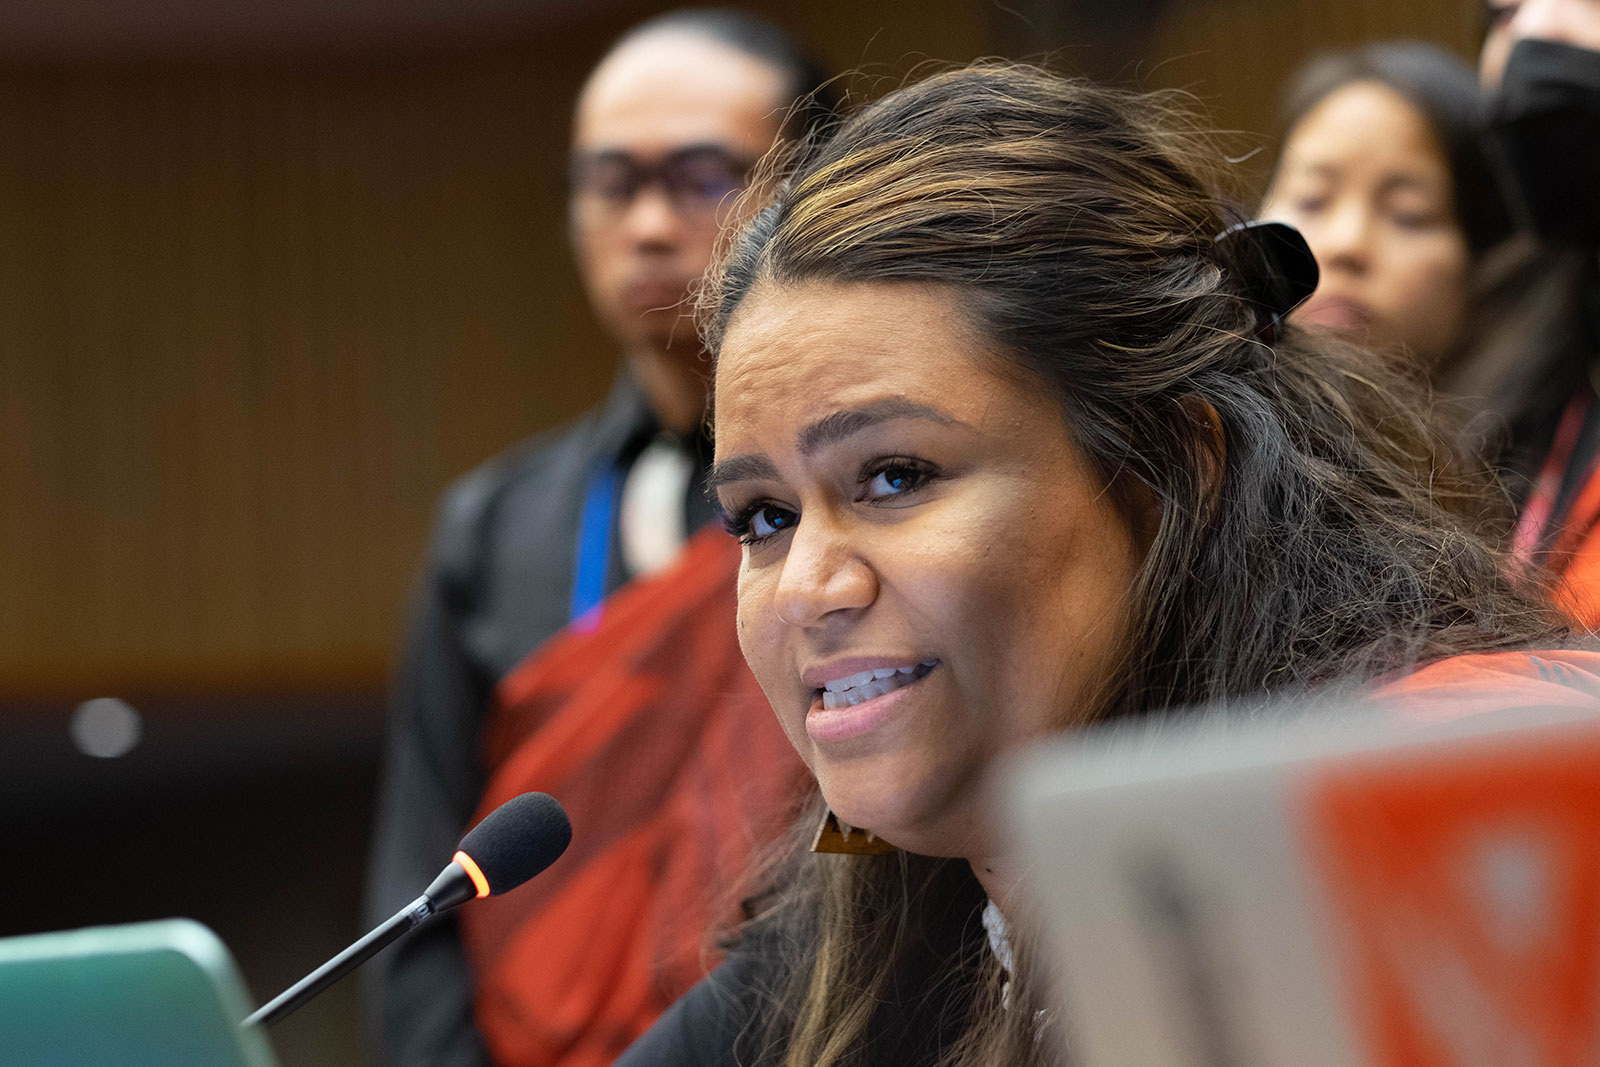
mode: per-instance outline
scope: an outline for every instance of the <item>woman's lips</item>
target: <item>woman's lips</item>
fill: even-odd
[[[806,717],[805,726],[808,735],[817,743],[827,743],[847,740],[869,733],[896,714],[899,704],[931,674],[940,666],[936,663],[912,680],[887,693],[865,700],[858,704],[829,709],[824,708],[820,692],[816,695]]]
[[[1339,297],[1314,297],[1296,315],[1302,322],[1345,330],[1364,330],[1370,327],[1373,317],[1371,310],[1365,304],[1349,298]]]

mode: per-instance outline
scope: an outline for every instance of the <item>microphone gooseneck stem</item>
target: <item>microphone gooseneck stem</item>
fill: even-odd
[[[524,793],[498,806],[464,837],[456,854],[421,895],[402,910],[245,1019],[240,1028],[273,1025],[396,940],[432,916],[473,899],[516,888],[553,862],[568,846],[572,831],[565,812],[553,798],[541,793]],[[482,867],[473,854],[486,861]]]
[[[425,893],[392,917],[259,1009],[241,1023],[242,1027],[272,1025],[291,1013],[349,972],[439,910]]]

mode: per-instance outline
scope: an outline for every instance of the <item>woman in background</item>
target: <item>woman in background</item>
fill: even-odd
[[[1260,215],[1292,223],[1303,232],[1322,268],[1322,282],[1315,296],[1294,314],[1296,322],[1326,325],[1377,348],[1401,352],[1421,365],[1437,390],[1472,416],[1470,438],[1504,468],[1513,497],[1521,499],[1583,368],[1571,355],[1584,267],[1581,258],[1514,230],[1485,148],[1486,113],[1475,73],[1454,55],[1422,42],[1382,42],[1320,56],[1301,69],[1285,96],[1282,148]]]
[[[1296,321],[1334,327],[1374,347],[1404,349],[1438,379],[1448,375],[1464,340],[1477,258],[1510,235],[1509,221],[1482,148],[1483,112],[1474,70],[1436,46],[1419,42],[1384,42],[1321,56],[1302,69],[1287,91],[1281,152],[1260,215],[1288,222],[1302,231],[1322,270],[1321,284],[1312,299],[1296,312]]]
[[[989,820],[983,781],[996,758],[1030,739],[1095,721],[1343,681],[1425,689],[1473,673],[1475,691],[1600,682],[1592,654],[1552,653],[1554,682],[1523,649],[1562,645],[1564,622],[1526,589],[1448,496],[1481,491],[1483,472],[1456,467],[1449,483],[1435,469],[1444,446],[1416,386],[1337,337],[1302,330],[1257,297],[1275,254],[1233,216],[1218,188],[1219,155],[1167,98],[1133,95],[1017,66],[991,65],[950,72],[885,96],[801,156],[769,205],[742,231],[708,290],[716,370],[714,494],[743,549],[738,592],[739,642],[758,682],[836,819],[899,849],[882,855],[796,855],[759,902],[737,950],[624,1057],[623,1065],[981,1065],[1060,1063],[1061,1037],[1035,974],[1023,879]]]

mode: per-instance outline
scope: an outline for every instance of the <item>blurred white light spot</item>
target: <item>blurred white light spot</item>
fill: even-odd
[[[74,710],[69,725],[69,733],[79,750],[92,757],[113,758],[125,755],[137,745],[142,735],[142,721],[137,711],[126,701],[116,698],[97,698],[83,702]]]

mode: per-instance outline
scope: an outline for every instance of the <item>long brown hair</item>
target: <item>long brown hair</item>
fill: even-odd
[[[711,351],[752,288],[812,282],[922,282],[946,287],[1002,358],[1002,370],[1028,375],[1055,394],[1075,441],[1133,522],[1150,526],[1150,546],[1129,596],[1130,642],[1099,714],[1116,717],[1345,679],[1363,679],[1460,652],[1563,643],[1565,623],[1515,577],[1476,524],[1488,477],[1451,456],[1420,386],[1362,350],[1288,326],[1268,344],[1261,340],[1265,312],[1245,299],[1244,262],[1214,238],[1237,219],[1221,189],[1225,163],[1176,96],[1126,93],[1015,64],[987,64],[936,75],[872,104],[797,158],[774,199],[739,234],[707,285]],[[1002,979],[972,928],[973,880],[958,862],[905,856],[797,859],[784,903],[767,920],[788,976],[770,991],[764,1054],[795,1067],[872,1063],[886,1011],[914,1010],[930,996],[959,1007],[960,1026],[940,1038],[948,1063],[1049,1062],[1049,1043],[1037,1040],[1025,963],[1001,1006]],[[909,958],[937,942],[946,964],[923,970],[923,1002],[904,990]],[[962,935],[944,943],[932,935],[954,923]]]

